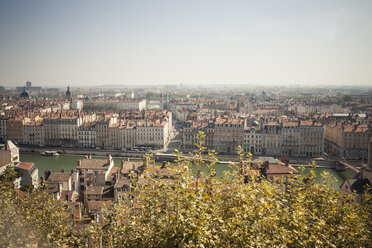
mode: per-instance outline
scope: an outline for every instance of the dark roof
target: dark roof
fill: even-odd
[[[119,179],[118,179],[114,187],[117,188],[122,188],[126,185],[130,186],[129,185],[131,184],[131,180],[126,178],[121,178]]]
[[[70,179],[71,175],[69,173],[57,172],[51,172],[50,176],[48,177],[47,182],[66,182]]]
[[[102,194],[104,189],[104,186],[88,186],[84,193],[87,194]]]
[[[79,169],[107,169],[109,165],[107,159],[81,159],[81,164],[75,168]]]
[[[98,211],[108,202],[101,201],[92,201],[88,202],[88,211],[91,212],[89,213]]]
[[[349,181],[350,185],[351,185],[350,187],[352,192],[357,192],[355,193],[361,194],[365,191],[367,187],[371,187],[371,182],[366,178],[362,179],[353,179]]]
[[[20,97],[23,98],[29,98],[29,95],[25,88],[24,89],[23,91],[20,95]]]
[[[127,174],[131,171],[129,170],[138,170],[142,168],[143,169],[145,168],[144,165],[143,161],[138,162],[130,161],[126,161],[122,167],[121,172],[121,174]]]

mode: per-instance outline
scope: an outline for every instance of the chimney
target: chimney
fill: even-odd
[[[81,160],[78,160],[77,162],[77,166],[81,166]]]
[[[50,170],[46,170],[45,173],[45,179],[46,181],[49,177],[51,173],[51,171]]]
[[[108,165],[110,165],[112,161],[112,157],[110,153],[108,156],[108,160],[106,161],[108,161]]]

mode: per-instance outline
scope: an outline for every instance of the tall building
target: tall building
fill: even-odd
[[[69,86],[67,88],[66,94],[66,98],[69,99],[71,98],[71,94]]]

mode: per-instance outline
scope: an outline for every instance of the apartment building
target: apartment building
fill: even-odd
[[[282,128],[280,124],[276,122],[270,122],[263,125],[262,134],[262,154],[265,155],[269,155],[278,156],[282,154],[282,134],[281,130]]]
[[[43,122],[44,126],[44,134],[45,144],[54,146],[71,147],[77,147],[79,144],[78,140],[79,138],[79,128],[83,123],[92,122],[96,119],[96,114],[81,114],[77,111],[63,111],[44,118]]]
[[[38,179],[38,170],[34,164],[35,163],[29,162],[20,162],[15,168],[15,170],[17,170],[20,172],[21,180],[20,186],[28,185],[32,185],[36,188],[37,188],[39,184]]]
[[[22,143],[27,145],[44,146],[45,142],[44,137],[44,126],[42,122],[28,122],[23,125],[23,139]]]
[[[79,147],[88,148],[95,148],[96,146],[96,130],[95,123],[93,122],[87,122],[89,123],[85,123],[79,127],[78,128],[78,143]]]
[[[258,126],[251,127],[253,126],[246,128],[244,131],[244,137],[242,146],[244,150],[245,153],[251,153],[252,155],[261,154],[262,152],[262,129]]]
[[[146,109],[146,100],[144,99],[125,99],[123,100],[119,100],[121,101],[117,102],[117,109],[120,110],[137,110],[141,111]]]
[[[243,144],[244,120],[236,118],[235,119],[225,118],[216,118],[214,129],[214,137],[213,141],[216,152],[221,153],[225,153],[229,154],[232,153],[236,153],[238,146]]]
[[[353,123],[348,122],[350,121],[332,121],[334,122],[327,123],[324,127],[324,147],[325,151],[331,155],[337,156],[341,158],[350,159],[356,159],[367,158],[368,154],[368,141],[372,136],[372,132],[371,127],[365,124]]]
[[[20,161],[19,156],[19,149],[17,146],[16,147],[12,141],[8,140],[5,144],[1,144],[0,147],[0,168],[7,165],[9,166],[13,166],[17,165]]]
[[[10,118],[4,117],[0,117],[0,142],[6,142],[7,140],[7,128],[6,130],[7,124],[7,120]]]
[[[92,158],[77,160],[77,166],[74,170],[75,177],[77,177],[77,188],[79,192],[84,192],[88,186],[92,185],[97,186],[105,186],[108,179],[109,173],[114,165],[114,162],[110,154],[107,159],[90,159]]]
[[[137,136],[136,132],[137,130],[135,125],[133,124],[135,123],[129,124],[131,123],[127,123],[124,125],[120,126],[120,130],[121,140],[120,138],[121,143],[120,147],[123,149],[133,149],[137,144]]]
[[[111,148],[116,149],[120,148],[121,143],[120,136],[120,132],[119,123],[113,123],[109,128],[109,137],[107,146]]]
[[[200,131],[204,132],[205,136],[205,146],[209,149],[213,149],[219,153],[237,153],[237,147],[243,143],[244,123],[244,119],[238,118],[218,117],[213,119],[207,118],[201,121],[190,121],[186,122],[183,131],[182,135],[183,141],[183,150],[190,151],[196,148],[195,144],[197,143],[197,136]]]
[[[283,155],[291,157],[292,156],[299,156],[299,124],[298,122],[294,122],[284,121],[281,126],[281,130],[282,134],[281,133],[282,139],[281,143],[282,145],[282,153]]]
[[[15,118],[8,119],[6,125],[7,139],[12,141],[17,144],[17,143],[21,143],[23,140],[23,133],[24,135],[23,129],[23,125],[26,123],[30,122],[30,118],[24,117],[13,117]]]
[[[157,121],[149,121],[151,122],[143,121],[139,122],[136,128],[137,138],[137,146],[144,147],[152,148],[153,149],[159,149],[166,148],[167,144],[169,140],[169,123],[165,121],[155,120]]]
[[[82,121],[78,116],[55,116],[51,117],[44,118],[45,141],[45,145],[61,146],[70,147],[74,147],[78,146],[78,127],[81,125]]]
[[[299,156],[303,156],[310,157],[319,156],[323,155],[324,145],[324,129],[323,124],[318,122],[312,121],[301,121],[299,127]]]
[[[109,128],[113,125],[117,123],[118,119],[116,114],[108,114],[110,115],[100,116],[98,117],[95,124],[96,130],[96,146],[101,148],[110,147],[112,143],[110,140],[110,132]]]

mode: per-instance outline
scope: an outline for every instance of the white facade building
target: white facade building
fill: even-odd
[[[262,137],[261,130],[257,127],[251,127],[245,130],[244,131],[244,137],[243,144],[244,152],[248,153],[248,152],[252,154],[253,155],[257,154],[261,154],[262,150]]]
[[[44,127],[43,123],[39,122],[28,122],[30,123],[25,123],[23,126],[23,144],[30,145],[44,146],[45,143],[44,138]]]

